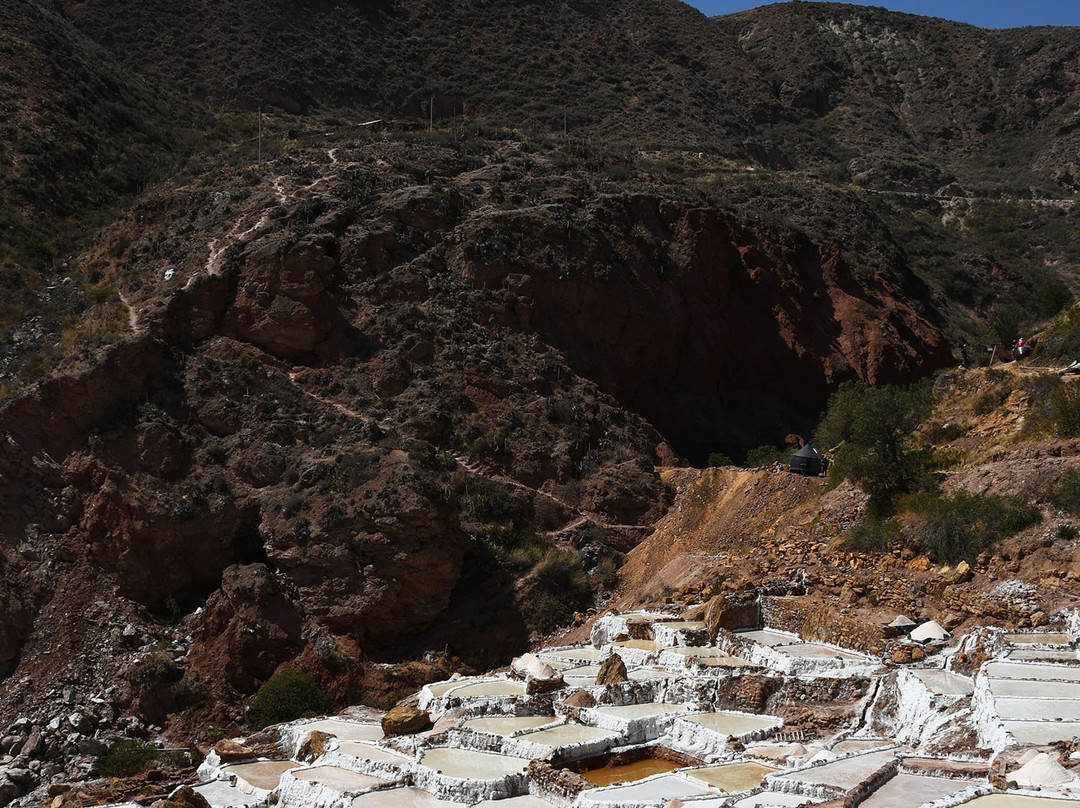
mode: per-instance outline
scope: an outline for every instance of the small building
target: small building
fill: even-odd
[[[827,467],[827,459],[819,452],[810,445],[805,445],[792,455],[789,466],[791,472],[807,476],[819,476]]]

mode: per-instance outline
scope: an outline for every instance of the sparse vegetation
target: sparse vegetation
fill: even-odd
[[[161,750],[152,744],[144,741],[128,739],[119,741],[110,746],[107,752],[98,759],[96,766],[96,771],[100,776],[124,778],[134,776],[147,770],[161,755]]]
[[[1071,469],[1062,475],[1058,483],[1050,493],[1050,500],[1053,505],[1068,514],[1080,516],[1080,469]]]
[[[948,496],[936,496],[926,491],[908,498],[904,504],[905,509],[914,514],[919,526],[919,543],[936,563],[955,564],[962,560],[973,562],[979,553],[993,548],[999,541],[1040,522],[1042,517],[1039,509],[1019,498],[982,495],[961,491]]]

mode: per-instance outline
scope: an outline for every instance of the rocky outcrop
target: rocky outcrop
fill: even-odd
[[[612,653],[602,661],[601,665],[596,677],[596,685],[603,685],[616,684],[618,683],[628,681],[627,669],[624,661],[618,653]]]

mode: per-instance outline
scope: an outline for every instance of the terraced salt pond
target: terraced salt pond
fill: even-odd
[[[465,808],[465,803],[439,799],[432,795],[417,788],[407,787],[402,788],[374,791],[354,797],[351,803],[351,808]]]
[[[555,649],[539,653],[542,659],[548,659],[563,660],[575,662],[598,662],[601,658],[601,650],[596,648],[586,647],[577,648]]]
[[[734,808],[797,808],[806,804],[811,804],[822,801],[814,798],[796,794],[790,794],[779,792],[767,792],[748,797],[733,803]],[[717,801],[714,805],[709,806],[709,808],[725,808],[729,803]],[[706,808],[704,803],[694,802],[695,808]]]
[[[475,697],[525,696],[525,686],[523,682],[508,679],[480,681],[447,691],[448,695],[457,698],[465,699]]]
[[[972,782],[948,778],[920,776],[903,773],[899,773],[880,787],[864,801],[860,803],[860,808],[909,808],[936,801],[957,793],[970,786]]]
[[[1050,681],[1065,681],[1080,682],[1080,665],[1055,665],[1035,662],[1025,663],[1009,661],[996,661],[987,663],[984,668],[986,675],[992,678],[1005,678]]]
[[[579,805],[632,805],[665,801],[672,799],[683,799],[714,794],[711,788],[677,774],[665,774],[626,785],[606,787],[584,792],[579,798]]]
[[[316,766],[292,771],[292,776],[297,780],[320,785],[333,790],[345,793],[350,792],[356,792],[388,783],[385,779],[363,774],[336,766]]]
[[[579,724],[565,724],[553,728],[535,731],[521,736],[521,740],[550,747],[554,749],[581,744],[594,744],[598,742],[612,742],[618,738],[618,734],[611,731]]]
[[[874,752],[839,759],[833,762],[790,773],[776,775],[775,780],[803,786],[829,786],[841,793],[849,790],[868,779],[872,775],[895,758],[895,753],[891,750]]]
[[[400,766],[408,763],[410,759],[397,752],[362,741],[342,741],[336,751],[340,754],[346,755],[362,761],[391,764]]]
[[[1080,805],[1080,801],[1076,800],[1012,794],[992,794],[983,796],[962,804],[963,808],[1073,808]]]
[[[235,776],[238,780],[263,791],[269,791],[277,787],[283,774],[292,769],[299,768],[301,764],[286,760],[278,760],[276,761],[261,761],[250,763],[235,764],[224,768],[223,771],[227,777]],[[239,786],[242,791],[244,786]]]
[[[1075,737],[1080,737],[1080,722],[1048,721],[1004,721],[1003,726],[1015,739],[1018,743],[1025,744],[1040,745],[1062,741],[1069,742]]]
[[[1054,633],[1022,632],[1024,633],[1009,633],[1005,634],[1004,639],[1011,644],[1017,645],[1034,644],[1061,645],[1068,645],[1072,642],[1072,638],[1068,634]]]
[[[384,737],[381,726],[376,723],[365,723],[336,719],[324,719],[301,724],[300,728],[306,732],[315,731],[325,732],[334,736],[343,741],[378,741]]]
[[[689,770],[685,774],[690,777],[699,780],[724,792],[738,792],[750,790],[759,786],[766,775],[778,770],[777,767],[770,766],[754,762],[740,762]]]
[[[509,736],[522,731],[536,729],[547,724],[551,724],[556,720],[555,716],[496,716],[472,719],[464,722],[462,726],[473,731],[505,736]]]
[[[608,716],[619,719],[628,720],[686,712],[686,707],[682,705],[650,702],[646,703],[618,706],[605,706],[594,708],[593,713],[597,715]]]
[[[563,674],[564,685],[551,693],[526,694],[524,680],[503,674],[467,677],[426,686],[417,697],[439,728],[407,737],[384,740],[380,726],[362,711],[282,727],[279,748],[293,751],[314,729],[337,737],[321,758],[308,765],[278,760],[222,766],[213,754],[199,774],[213,779],[197,787],[214,808],[270,803],[285,808],[659,808],[675,798],[691,808],[784,808],[828,800],[856,800],[865,808],[909,808],[948,805],[991,787],[986,777],[987,755],[942,759],[939,752],[958,737],[996,755],[1013,743],[1039,745],[1080,735],[1080,665],[1054,663],[1077,656],[1071,636],[998,631],[982,647],[999,650],[971,679],[950,671],[949,647],[934,649],[923,663],[897,670],[886,661],[770,629],[725,635],[717,645],[695,646],[709,639],[703,623],[637,614],[600,618],[592,634],[594,645],[541,649],[535,653]],[[1058,783],[1048,774],[1041,794],[994,794],[964,803],[978,808],[1080,808],[1080,802],[1048,798]],[[715,705],[746,704],[744,684],[760,676],[781,680],[766,702],[796,722],[788,729],[778,715],[715,709]],[[851,704],[825,735],[814,737],[800,721],[804,699],[830,708],[836,691]],[[600,661],[615,652],[627,663],[629,681],[603,686],[594,684]],[[939,733],[936,747],[923,743],[920,726]],[[1007,777],[1019,767],[1014,753],[1009,753]],[[900,737],[914,748],[897,747],[888,737]],[[1080,616],[1055,625],[1080,626]],[[1058,753],[1067,768],[1080,766]]]
[[[680,720],[695,724],[721,735],[740,736],[755,732],[766,730],[778,726],[779,720],[771,716],[762,716],[729,712],[716,712],[681,716]]]
[[[627,763],[611,765],[582,772],[582,776],[590,782],[597,786],[605,786],[638,781],[654,775],[671,772],[682,766],[678,763],[658,758],[645,758],[645,759]]]
[[[448,747],[434,747],[425,751],[419,760],[420,764],[441,773],[455,778],[485,781],[497,780],[522,771],[528,767],[530,760],[490,752]]]

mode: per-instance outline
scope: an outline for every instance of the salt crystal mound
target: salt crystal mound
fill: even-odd
[[[1046,753],[1039,753],[1017,770],[1007,776],[1007,779],[1015,781],[1018,785],[1026,787],[1036,787],[1059,786],[1075,783],[1077,779],[1073,773],[1065,769],[1057,760]]]
[[[922,624],[911,631],[909,636],[913,640],[921,643],[948,639],[952,635],[939,624],[934,619]]]

